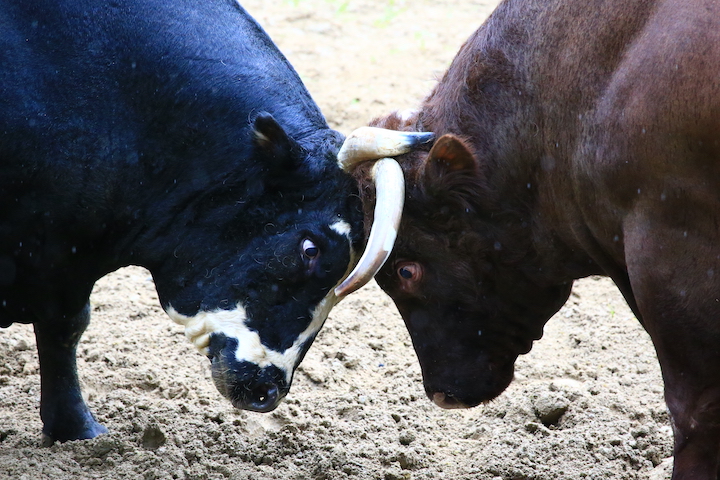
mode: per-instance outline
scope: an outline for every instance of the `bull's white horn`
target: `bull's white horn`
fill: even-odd
[[[360,127],[352,132],[345,140],[338,154],[338,163],[343,170],[348,171],[355,165],[361,162],[399,155],[407,153],[415,149],[420,145],[430,142],[434,139],[434,134],[430,132],[404,132],[374,127]]]
[[[400,222],[404,203],[405,189],[403,173],[400,165],[392,158],[383,158],[375,163],[372,169],[372,173],[376,190],[376,202],[374,210],[374,218],[370,233],[365,250],[354,269],[349,275],[335,290],[335,295],[340,298],[353,292],[365,285],[373,278],[388,258],[393,248]]]

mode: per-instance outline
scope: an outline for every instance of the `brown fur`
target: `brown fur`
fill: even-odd
[[[376,280],[393,298],[407,324],[422,367],[426,390],[436,401],[471,406],[499,395],[511,380],[514,360],[541,336],[544,323],[564,304],[574,279],[594,274],[611,276],[654,341],[662,369],[676,438],[673,479],[716,480],[720,464],[720,250],[720,3],[711,0],[506,0],[463,46],[447,72],[416,113],[405,121],[397,114],[373,121],[374,125],[399,130],[433,131],[445,147],[400,157],[407,183],[406,208],[395,250]],[[365,164],[354,173],[362,185],[367,218],[372,199]],[[475,162],[452,160],[465,148]]]

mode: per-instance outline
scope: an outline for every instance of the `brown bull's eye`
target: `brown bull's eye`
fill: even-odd
[[[413,275],[412,271],[409,269],[405,267],[401,267],[398,271],[399,272],[400,276],[406,279],[411,279]]]
[[[411,281],[419,281],[422,275],[422,270],[421,266],[417,263],[413,262],[402,262],[397,267],[397,273],[402,280]]]

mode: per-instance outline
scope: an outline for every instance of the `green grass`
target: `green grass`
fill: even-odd
[[[375,27],[383,28],[387,27],[396,17],[402,13],[407,10],[407,7],[402,7],[397,5],[395,0],[389,0],[384,8],[382,17],[374,22]]]
[[[387,0],[386,4],[383,9],[380,17],[373,22],[374,26],[381,28],[385,28],[400,14],[407,10],[407,7],[400,6],[396,0]],[[342,14],[347,13],[347,10],[350,4],[350,0],[323,0],[327,3],[335,6],[335,14]],[[283,0],[285,3],[294,7],[298,7],[302,4],[308,5],[309,1],[307,0]]]

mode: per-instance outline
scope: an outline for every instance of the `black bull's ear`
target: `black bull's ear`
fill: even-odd
[[[262,112],[256,118],[253,125],[253,143],[255,154],[259,159],[266,175],[267,186],[279,187],[291,186],[297,183],[297,171],[302,165],[305,158],[304,149],[293,139],[289,136],[278,122],[268,113]]]

